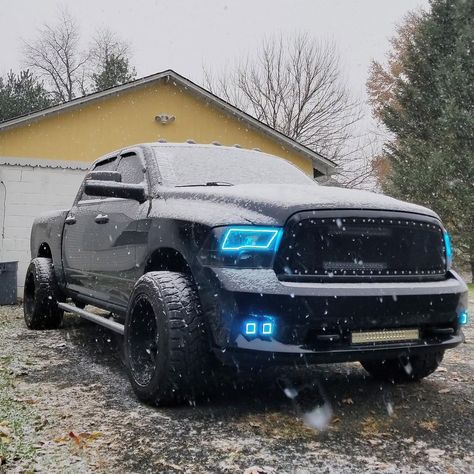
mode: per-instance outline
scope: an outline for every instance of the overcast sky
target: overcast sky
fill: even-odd
[[[0,74],[5,74],[10,68],[17,71],[22,65],[22,38],[31,39],[41,24],[55,19],[59,5],[66,5],[70,13],[79,21],[85,45],[96,29],[107,26],[132,45],[133,62],[139,77],[170,68],[197,82],[202,82],[203,65],[210,69],[221,70],[231,65],[233,60],[251,51],[266,36],[279,33],[288,34],[303,32],[318,38],[334,39],[339,49],[347,81],[354,95],[364,98],[368,67],[372,59],[383,59],[388,49],[388,40],[393,33],[395,26],[409,10],[428,6],[428,0],[205,0],[200,1],[170,0],[85,0],[69,1],[47,0],[2,0],[0,19]]]

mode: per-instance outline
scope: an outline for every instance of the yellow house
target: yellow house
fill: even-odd
[[[88,95],[54,107],[11,120],[0,125],[0,157],[34,158],[65,161],[91,162],[101,155],[116,149],[137,143],[156,141],[162,139],[173,142],[181,142],[192,139],[199,143],[209,143],[217,141],[225,145],[238,144],[246,148],[259,148],[263,151],[280,156],[292,162],[308,174],[318,176],[330,174],[334,168],[334,163],[264,124],[171,70],[167,70],[105,91]]]
[[[291,161],[309,175],[316,178],[330,175],[335,169],[334,163],[259,121],[173,71],[168,70],[141,79],[5,122],[0,125],[0,261],[19,261],[18,285],[21,290],[24,273],[29,260],[29,235],[32,222],[39,213],[52,209],[69,208],[87,167],[98,157],[111,151],[137,143],[158,141],[181,142],[191,139],[198,143],[218,142],[224,145],[239,145],[245,148],[257,148]]]

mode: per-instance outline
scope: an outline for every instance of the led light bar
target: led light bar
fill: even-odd
[[[222,240],[221,250],[235,252],[243,250],[266,251],[274,251],[278,246],[280,239],[281,239],[282,229],[278,228],[266,227],[243,226],[241,227],[231,227],[226,231]]]
[[[352,339],[352,344],[363,344],[370,343],[389,342],[410,341],[419,339],[419,329],[403,329],[399,330],[384,330],[378,331],[358,332],[352,333],[351,337]]]

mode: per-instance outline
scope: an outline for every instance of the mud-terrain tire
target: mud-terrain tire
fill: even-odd
[[[159,405],[172,405],[194,400],[206,392],[207,378],[210,371],[211,354],[197,288],[191,277],[183,273],[164,271],[148,272],[138,280],[131,295],[125,322],[124,345],[125,359],[132,387],[138,398],[148,403]]]
[[[52,260],[48,258],[35,258],[31,262],[27,270],[25,281],[23,305],[25,323],[29,329],[56,329],[60,327],[63,317],[64,312],[58,306],[58,301],[60,298],[60,292],[58,288],[54,271]]]
[[[404,361],[398,359],[372,360],[360,361],[365,370],[375,378],[379,380],[383,380],[398,383],[414,382],[426,377],[435,371],[443,359],[444,351],[435,352],[418,355],[413,355]]]

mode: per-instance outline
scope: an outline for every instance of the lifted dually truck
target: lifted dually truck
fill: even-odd
[[[56,211],[35,219],[31,239],[32,260],[27,272],[24,295],[24,316],[30,329],[59,328],[65,310],[76,314],[124,335],[125,359],[132,387],[139,398],[151,403],[170,404],[190,400],[202,393],[216,363],[260,368],[268,364],[318,363],[359,361],[372,376],[401,382],[420,379],[435,371],[445,351],[463,342],[462,324],[467,322],[467,286],[451,268],[450,240],[438,216],[427,208],[372,193],[320,186],[285,160],[256,151],[209,145],[153,143],[139,145],[106,155],[94,162],[70,210]],[[113,317],[105,318],[84,309],[88,304],[110,312]]]

